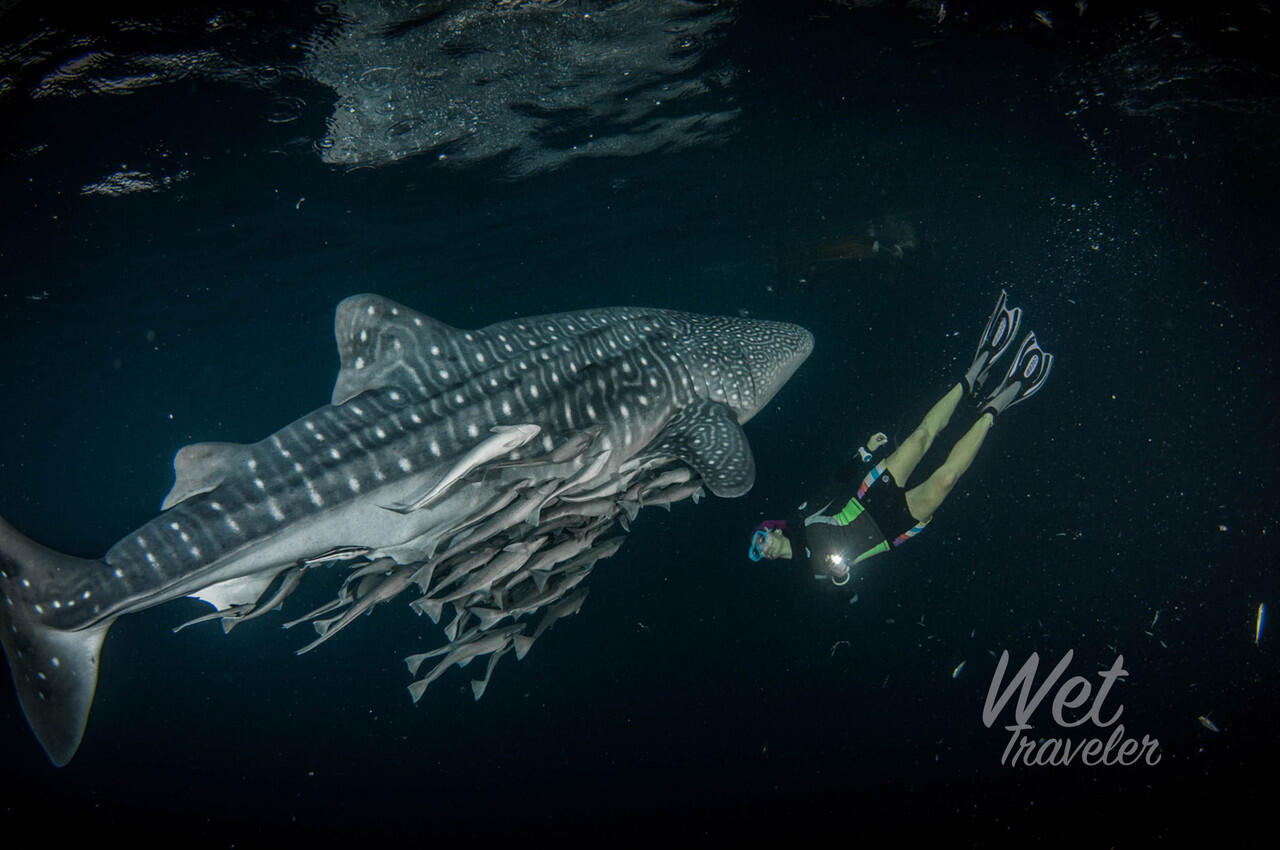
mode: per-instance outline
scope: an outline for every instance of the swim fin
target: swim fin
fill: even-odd
[[[993,364],[1004,352],[1015,338],[1018,331],[1022,315],[1022,308],[1008,308],[1007,292],[1003,288],[993,312],[983,332],[972,363],[962,380],[967,394],[972,397],[977,397],[979,389],[986,381]]]
[[[1040,347],[1033,332],[1029,332],[1022,344],[1015,359],[1002,382],[987,398],[982,407],[982,413],[991,412],[994,418],[1008,408],[1032,396],[1044,385],[1051,371],[1054,357]]]

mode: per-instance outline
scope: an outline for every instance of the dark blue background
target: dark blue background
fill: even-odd
[[[749,496],[644,511],[621,553],[597,567],[585,609],[547,634],[524,661],[503,660],[482,702],[471,703],[468,671],[450,673],[415,707],[405,696],[404,655],[437,644],[440,634],[401,603],[384,607],[317,652],[294,658],[301,637],[278,626],[330,591],[306,587],[281,618],[263,617],[224,637],[215,626],[168,631],[206,606],[187,600],[118,621],[105,644],[98,694],[82,749],[68,768],[49,767],[8,688],[0,699],[0,818],[14,826],[91,828],[125,836],[246,844],[290,840],[487,838],[602,829],[639,833],[904,835],[942,825],[961,843],[1056,837],[1071,828],[1107,842],[1185,837],[1200,818],[1264,817],[1262,774],[1277,755],[1275,636],[1252,645],[1257,603],[1280,604],[1275,567],[1277,233],[1276,75],[1265,64],[1275,25],[1257,10],[1146,23],[1134,5],[1041,27],[1026,8],[999,5],[942,28],[930,16],[816,3],[741,7],[714,56],[739,70],[728,96],[741,111],[725,144],[624,158],[583,159],[553,173],[513,179],[500,161],[446,169],[429,156],[347,173],[321,164],[310,147],[330,110],[323,89],[294,82],[310,106],[298,123],[268,124],[262,93],[208,81],[72,102],[33,102],[18,88],[4,97],[0,183],[0,515],[59,551],[94,557],[153,514],[171,482],[172,453],[193,440],[253,441],[327,401],[336,369],[331,310],[347,294],[373,290],[460,327],[589,305],[636,304],[793,320],[815,332],[817,351],[771,406],[747,426],[760,471]],[[1058,359],[1047,389],[1000,420],[972,468],[924,535],[867,568],[856,605],[784,566],[746,561],[746,537],[760,517],[784,515],[873,429],[902,438],[961,373],[1001,286]],[[1160,766],[1012,769],[998,764],[1006,733],[985,728],[980,713],[999,651],[1053,661],[1074,650],[1073,672],[1091,676],[1123,653],[1129,676],[1112,694],[1128,732],[1160,739]],[[836,261],[799,277],[779,253],[856,235],[891,213],[917,223],[921,245],[901,260]],[[169,191],[102,199],[78,190],[124,164],[156,167],[176,160],[191,176]],[[268,61],[319,14],[272,8],[243,49],[245,61]],[[73,19],[22,7],[0,19],[6,40]],[[965,405],[921,469],[933,467],[973,419]],[[1042,711],[1036,734],[1064,735]]]

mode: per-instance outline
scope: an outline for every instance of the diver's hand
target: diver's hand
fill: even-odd
[[[843,586],[849,582],[851,575],[851,567],[839,554],[829,554],[825,559],[816,565],[815,578],[828,578],[837,586]]]
[[[887,443],[887,436],[882,432],[877,432],[869,437],[866,444],[868,449],[873,452],[875,451]]]

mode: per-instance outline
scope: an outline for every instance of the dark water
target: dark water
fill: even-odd
[[[207,606],[188,599],[118,621],[104,647],[98,694],[81,751],[66,769],[50,767],[7,688],[0,700],[0,819],[12,835],[30,827],[233,846],[267,842],[564,836],[599,830],[632,834],[905,836],[937,826],[961,844],[1053,839],[1076,831],[1093,845],[1185,838],[1193,828],[1260,817],[1277,748],[1275,635],[1253,642],[1257,605],[1277,606],[1276,387],[1278,113],[1274,16],[1264,7],[1180,16],[1140,7],[1048,7],[1050,28],[1028,7],[919,4],[855,9],[820,2],[668,7],[579,3],[512,13],[468,40],[431,29],[497,5],[121,8],[85,13],[20,3],[0,16],[0,398],[0,515],[59,551],[94,557],[152,515],[171,482],[172,453],[193,440],[253,441],[327,401],[336,369],[331,309],[346,294],[375,291],[460,327],[588,305],[635,304],[798,321],[816,334],[815,355],[748,428],[760,471],[749,496],[643,511],[621,553],[597,567],[585,609],[547,634],[523,662],[504,661],[480,703],[455,670],[414,707],[401,657],[439,643],[438,631],[401,604],[384,606],[314,653],[294,658],[300,638],[265,616],[224,637],[215,626],[168,632]],[[1058,360],[1045,390],[1004,416],[926,534],[867,566],[855,603],[791,569],[746,560],[748,532],[761,517],[784,515],[873,429],[901,439],[962,372],[1001,286]],[[1132,737],[1159,739],[1158,766],[1001,766],[1011,709],[990,729],[981,711],[1002,650],[1019,664],[1032,652],[1094,680],[1122,654],[1128,675],[1106,699]],[[378,111],[381,97],[397,122],[342,136],[341,104]],[[1107,738],[1111,729],[1058,727],[1045,704],[1033,718],[1032,737]],[[370,74],[432,62],[437,73],[418,92]],[[965,404],[920,469],[933,468],[975,415]],[[869,227],[911,244],[865,258]],[[588,53],[599,61],[577,77],[561,70]],[[368,20],[412,22],[370,35]],[[609,16],[595,35],[563,36]],[[616,43],[626,68],[601,58]]]

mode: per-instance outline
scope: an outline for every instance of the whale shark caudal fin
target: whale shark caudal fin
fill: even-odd
[[[100,647],[114,618],[101,620],[83,629],[61,630],[43,622],[42,614],[49,613],[47,600],[37,595],[59,587],[74,586],[87,570],[107,569],[102,562],[63,555],[33,542],[0,518],[0,638],[24,714],[51,761],[58,767],[70,762],[81,741],[96,688]]]

